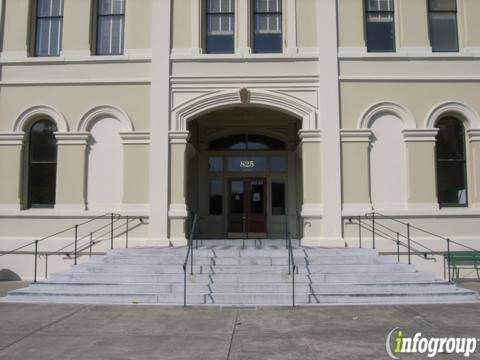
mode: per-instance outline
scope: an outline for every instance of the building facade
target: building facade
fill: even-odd
[[[0,240],[4,251],[78,222],[108,212],[147,216],[149,222],[132,232],[131,245],[185,245],[188,213],[193,210],[200,216],[199,237],[216,238],[283,238],[286,224],[294,237],[311,246],[355,246],[359,237],[350,219],[374,210],[474,245],[480,232],[480,27],[475,23],[480,15],[480,1],[476,0],[43,0],[6,0],[1,3],[0,164]]]

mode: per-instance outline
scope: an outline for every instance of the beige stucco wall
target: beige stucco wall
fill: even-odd
[[[149,151],[150,149],[148,144],[125,144],[123,153],[124,157],[124,188],[123,203],[126,204],[147,204],[149,201]]]
[[[173,4],[173,15],[172,48],[187,48],[191,47],[191,28],[190,30],[191,22],[191,0],[176,0],[172,2]]]
[[[464,31],[463,29],[464,37],[464,47],[480,47],[480,26],[478,26],[478,20],[480,12],[480,2],[477,0],[463,0],[463,6],[462,10],[463,14],[463,21]]]
[[[92,21],[90,17],[92,13],[91,8],[91,1],[81,0],[70,0],[65,2],[64,7],[63,32],[62,35],[62,51],[82,51],[88,53],[91,49],[90,41],[91,39],[91,31]]]
[[[151,20],[152,18],[151,13],[152,5],[151,0],[126,0],[125,25],[125,49],[146,49],[151,48]],[[190,22],[186,22],[187,25]]]
[[[29,0],[5,0],[4,11],[4,16],[5,20],[3,32],[3,41],[2,52],[23,52],[25,55],[27,51],[28,33],[28,24],[29,4]]]
[[[85,182],[86,170],[85,165],[86,153],[85,151],[86,145],[69,145],[58,145],[57,162],[57,173],[56,196],[56,206],[58,205],[85,204]]]
[[[365,46],[364,33],[364,17],[363,0],[338,0],[338,30],[339,46],[344,47],[360,47]]]
[[[51,106],[55,108],[64,115],[71,131],[75,131],[82,116],[93,107],[106,104],[117,106],[127,113],[134,124],[135,130],[149,130],[149,105],[150,101],[149,86],[143,85],[104,85],[74,86],[70,85],[60,86],[26,86],[2,87],[0,101],[0,131],[12,131],[15,121],[21,112],[34,105],[43,104]]]
[[[480,103],[477,96],[480,92],[480,84],[475,82],[446,82],[438,81],[434,82],[430,81],[419,82],[399,81],[371,81],[367,82],[349,81],[343,81],[340,86],[342,99],[341,103],[342,123],[342,128],[357,128],[361,116],[366,109],[379,102],[395,102],[404,106],[413,114],[419,128],[425,127],[428,113],[438,104],[449,101],[458,101],[469,105],[475,109],[480,113]]]
[[[343,203],[354,204],[366,204],[370,202],[369,185],[369,142],[344,142],[342,145],[342,187]]]
[[[316,0],[296,0],[296,7],[297,15],[296,13],[297,35],[297,47],[317,47],[317,23],[316,19],[317,9]],[[289,16],[288,12],[285,16]]]
[[[401,0],[397,2],[396,9],[399,11],[397,16],[398,22],[397,28],[398,30],[398,36],[397,43],[402,47],[424,47],[429,46],[428,23],[428,18],[427,1],[411,0]]]
[[[436,184],[435,161],[435,143],[432,138],[432,141],[426,142],[406,142],[407,159],[408,201],[410,205],[417,203],[424,204],[437,204]]]
[[[22,147],[20,144],[16,145],[8,145],[0,144],[0,183],[2,184],[0,187],[0,204],[19,205],[20,201],[21,171],[20,167],[22,155]]]

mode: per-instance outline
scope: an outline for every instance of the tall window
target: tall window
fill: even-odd
[[[282,53],[282,0],[253,0],[253,21],[254,25],[253,44],[253,49],[255,53]]]
[[[36,15],[35,38],[35,56],[57,56],[60,54],[61,46],[62,26],[63,20],[63,0],[37,0],[36,5]]]
[[[97,55],[119,55],[123,54],[124,23],[125,15],[124,0],[97,0],[97,26],[96,49]]]
[[[369,52],[391,52],[395,51],[394,6],[394,0],[366,0],[366,21],[367,43],[367,48]]]
[[[446,117],[438,121],[437,126],[439,130],[436,141],[437,181],[437,186],[438,200],[441,206],[467,206],[467,188],[465,144],[465,132],[464,127],[461,121],[452,117]]]
[[[56,180],[57,158],[57,145],[54,133],[57,129],[56,125],[50,120],[43,119],[37,121],[31,126],[29,134],[28,181],[28,207],[53,207],[55,203]]]
[[[205,47],[206,53],[234,53],[234,29],[235,25],[234,8],[234,0],[206,0],[206,32]]]
[[[431,46],[434,52],[454,52],[458,51],[457,17],[457,13],[456,0],[429,0],[429,29]]]

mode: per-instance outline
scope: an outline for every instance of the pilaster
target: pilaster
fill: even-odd
[[[0,210],[15,211],[20,210],[22,201],[21,196],[23,160],[23,150],[24,132],[0,132],[0,183],[2,184],[0,187]]]
[[[469,145],[466,149],[469,149],[469,166],[466,168],[470,169],[469,174],[469,194],[469,202],[471,203],[471,207],[480,208],[480,129],[467,129],[467,134]]]

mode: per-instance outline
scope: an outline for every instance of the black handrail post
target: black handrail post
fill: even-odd
[[[193,275],[194,274],[193,269],[193,255],[194,257],[193,252],[193,240],[190,240],[190,246],[191,256],[190,254],[191,258],[191,275]]]
[[[128,248],[129,236],[129,217],[127,214],[126,219],[126,248]]]
[[[361,216],[358,216],[359,232],[359,247],[362,248],[362,240],[361,223]]]
[[[287,215],[285,212],[285,243],[287,250],[288,248],[288,222]]]
[[[397,262],[400,263],[400,247],[399,232],[396,233],[397,241]]]
[[[77,250],[78,234],[78,226],[76,223],[75,228],[75,238],[74,259],[74,265],[77,265]]]
[[[45,279],[49,278],[48,277],[48,254],[45,254]]]
[[[113,245],[113,221],[114,215],[115,214],[111,213],[111,222],[110,227],[111,227],[110,231],[111,243],[111,248],[113,251],[114,246]]]
[[[37,281],[37,263],[38,245],[38,240],[35,240],[35,247],[34,254],[35,258],[34,259],[34,283],[38,282]]]
[[[245,248],[246,229],[246,215],[244,214],[242,214],[242,219],[243,235],[243,243],[242,248]]]
[[[451,259],[450,254],[450,238],[447,238],[447,257],[448,275],[448,281],[451,282],[451,276],[450,267],[451,269],[450,263]]]
[[[375,248],[375,214],[373,211],[372,216],[372,246],[374,250]]]
[[[411,255],[410,236],[410,225],[411,224],[407,223],[407,232],[408,248],[408,263],[410,266],[411,262]]]
[[[184,307],[186,307],[186,267],[187,266],[183,265],[184,277]]]
[[[289,240],[288,251],[288,273],[290,276],[291,272],[291,239]]]
[[[90,232],[90,237],[89,250],[89,254],[90,258],[92,256],[92,252],[93,238],[93,234],[94,233]]]
[[[295,308],[295,271],[296,266],[294,264],[293,266],[292,283],[292,304],[293,306],[291,307]]]

